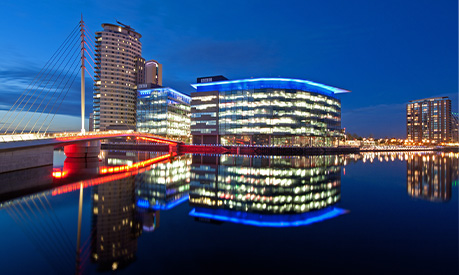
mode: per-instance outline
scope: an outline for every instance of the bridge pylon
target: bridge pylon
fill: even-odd
[[[85,45],[84,36],[85,38],[84,30],[84,26],[83,15],[81,14],[80,28],[81,38],[81,134],[84,135],[85,133],[84,121],[85,119],[85,55],[84,53],[85,49]]]

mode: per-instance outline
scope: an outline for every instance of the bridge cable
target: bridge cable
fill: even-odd
[[[91,59],[94,65],[95,63],[95,62],[90,53],[85,49],[86,53],[88,53],[88,55]],[[87,62],[91,67],[93,70],[94,72],[94,68],[89,61],[89,59],[88,61],[85,57],[85,61],[87,61]]]
[[[38,89],[43,82],[47,77],[49,73],[49,71],[43,79],[42,78],[43,74],[45,74],[48,69],[50,69],[51,64],[56,60],[56,57],[53,58],[53,59],[46,69],[34,85],[32,87],[23,98],[20,103],[14,111],[15,113],[19,107],[28,95],[34,88],[40,79],[42,79],[42,80],[38,86],[36,89]],[[10,126],[13,125],[14,122],[20,113],[24,108],[33,96],[35,94],[36,90],[35,91],[30,97],[29,97],[27,101],[21,109],[16,115],[12,122],[11,121]],[[65,45],[63,45],[63,47],[57,51],[58,56],[61,52],[63,48],[64,50]],[[9,127],[8,127],[5,133],[9,130]],[[67,40],[67,42],[66,45],[68,42]],[[55,66],[54,64],[53,67]]]
[[[53,70],[57,63],[60,59],[63,56],[59,53],[62,51],[62,48],[58,54],[59,54],[59,59],[57,61],[48,72],[45,77],[43,80],[42,78],[42,80],[37,88],[38,89],[46,79],[51,71],[52,70]],[[10,126],[13,125],[14,122],[19,114],[20,113],[21,113],[32,97],[33,97],[37,90],[36,89],[30,97],[29,97],[27,101],[18,113],[12,122]],[[67,49],[70,44],[68,44],[66,48]],[[8,127],[6,131],[10,130],[9,129],[9,127]],[[28,94],[30,92],[29,90]],[[25,99],[24,97],[23,100]],[[56,59],[55,57],[54,59]],[[53,60],[52,62],[54,62]]]
[[[26,114],[29,113],[33,106],[44,90],[53,78],[57,71],[60,71],[60,74],[57,76],[59,77],[62,72],[60,69],[62,65],[68,56],[71,52],[71,49],[68,53],[67,50],[71,45],[70,43],[66,48],[64,52],[59,58],[57,62],[59,62],[64,54],[67,52],[67,53],[56,69],[53,68],[58,64],[53,65],[51,77],[47,80],[46,84],[43,86],[40,83],[39,89],[41,85],[42,87],[42,88],[39,93],[35,98],[33,102],[30,106],[26,112]],[[16,126],[17,127],[13,130],[13,134],[15,132],[24,119],[26,115],[24,115],[20,121]],[[35,91],[26,103],[26,106],[29,101],[35,95],[36,91]],[[57,77],[53,84],[57,81]],[[51,70],[50,72],[47,74],[51,73]],[[44,82],[45,78],[42,82]],[[21,111],[23,110],[22,108]]]
[[[58,110],[59,110],[62,103],[69,91],[75,80],[78,75],[79,74],[75,74],[75,75],[72,81],[64,95],[56,110],[56,113],[54,113],[45,131],[43,132],[46,133],[50,126]],[[79,68],[78,66],[77,68]]]
[[[50,255],[54,249],[53,249],[52,245],[48,246],[49,244],[50,243],[46,241],[48,240],[43,240],[42,238],[38,238],[38,237],[42,237],[39,233],[38,235],[38,231],[34,231],[34,232],[37,237],[36,239],[38,240],[39,239],[41,243],[43,243],[46,245],[41,245],[49,250],[48,250]],[[25,215],[23,216],[19,210],[19,209],[14,206],[17,212],[20,216],[23,221],[26,222],[24,216],[27,216],[31,224],[31,220],[32,220],[30,217],[22,206],[21,203],[18,203],[18,206],[21,207],[22,211]],[[49,247],[51,248],[48,248]]]
[[[83,28],[89,38],[90,38],[91,42],[93,42],[93,44],[95,44],[94,41],[93,37],[92,39],[92,34],[95,34],[95,32],[91,32],[89,28],[88,29],[87,25],[84,25]]]
[[[55,104],[60,97],[62,93],[61,91],[56,98],[53,96],[55,99],[52,106],[51,106],[49,111],[47,111],[47,115],[46,116],[43,120],[41,126],[45,123],[49,116],[52,111],[53,111]],[[65,90],[68,83],[74,74],[76,78],[77,74],[78,76],[77,70],[80,66],[77,65],[70,76],[68,78],[67,76],[67,81],[62,88],[62,91],[64,91]],[[37,132],[38,135],[40,133],[41,127],[40,127]],[[35,124],[31,130],[31,131],[35,128]],[[48,106],[51,101],[50,101],[47,104]],[[37,119],[36,124],[38,121]],[[43,110],[42,114],[44,112]],[[74,65],[73,63],[72,65]]]
[[[75,54],[79,54],[78,53],[77,51],[72,54],[72,55],[67,61],[67,62],[62,69],[57,77],[54,81],[50,88],[47,88],[45,95],[42,99],[40,103],[30,117],[23,129],[21,133],[22,134],[26,128],[43,103],[43,102],[47,97],[50,91],[54,89],[52,95],[55,95],[56,91],[58,91],[63,81],[74,64],[76,60],[75,61],[74,58]],[[55,89],[54,86],[59,79],[60,77],[67,67],[71,60],[74,60],[71,65],[67,70],[67,71],[61,79],[57,87]],[[35,125],[39,120],[46,108],[43,108],[42,112],[40,114],[36,120]],[[32,127],[30,131],[30,133],[32,132],[34,127]],[[49,102],[48,100],[48,104],[44,107],[48,106]]]
[[[89,75],[91,79],[95,82],[94,78],[92,77],[89,71],[85,68],[86,71]]]
[[[84,43],[88,46],[88,50],[89,48],[94,56],[95,54],[95,49],[93,45],[90,44],[92,43],[86,43],[89,41],[85,40]],[[85,36],[85,38],[88,38],[88,36]]]
[[[95,54],[92,54],[92,50],[91,52],[87,51],[87,48],[85,48],[85,52],[87,53],[90,58],[92,62],[92,64],[91,64],[90,60],[87,59],[85,55],[85,62],[86,60],[88,64],[92,66],[91,67],[93,70],[94,72],[94,67],[92,65],[93,64],[95,65],[96,63],[92,56]]]
[[[70,251],[66,250],[66,248],[58,244],[60,244],[61,243],[54,238],[54,232],[53,233],[53,235],[47,234],[48,233],[53,231],[53,228],[47,223],[46,224],[46,219],[40,219],[38,216],[25,199],[24,202],[26,206],[27,206],[33,215],[40,225],[41,226],[36,229],[40,228],[43,234],[44,238],[50,240],[49,242],[52,246],[53,247],[58,249],[59,251],[56,250],[56,252],[62,253],[61,256],[69,256],[70,258],[70,263],[72,263],[72,255],[67,253],[71,253]],[[47,225],[47,226],[49,230],[44,226]],[[55,241],[52,243],[50,242]]]
[[[59,249],[59,254],[62,253],[61,256],[69,256],[70,262],[72,264],[73,260],[72,250],[65,247],[65,244],[62,243],[58,240],[53,237],[56,235],[60,236],[59,235],[54,233],[53,228],[47,221],[46,217],[40,212],[40,213],[43,218],[44,219],[41,219],[36,215],[34,210],[32,208],[28,203],[29,202],[25,201],[24,202],[30,210],[34,216],[39,222],[43,231],[45,239],[54,240],[54,244],[52,244],[52,247]],[[46,224],[47,228],[44,228]],[[47,233],[51,233],[49,234],[47,236]],[[37,209],[39,210],[38,207],[37,205]],[[46,229],[48,228],[49,230]]]
[[[65,232],[64,228],[62,224],[58,218],[52,206],[46,196],[47,195],[43,195],[43,197],[46,201],[48,205],[51,210],[51,213],[53,213],[53,215],[58,224],[61,229]],[[72,243],[72,247],[75,251],[76,248],[70,239],[71,238],[67,235],[69,234],[65,234],[66,237],[68,242],[71,243]],[[45,208],[46,208],[44,204],[43,203],[40,198],[38,198],[40,202],[43,206]]]
[[[58,106],[58,107],[56,111],[56,114],[59,109],[69,90],[67,90],[67,91],[64,95],[64,96]],[[46,133],[50,126],[55,116],[55,114],[53,114],[53,116],[45,131],[45,133]],[[38,134],[41,130],[41,129],[49,114],[47,116],[40,127],[40,129],[38,130]],[[86,70],[93,81],[95,81],[90,72],[86,69]],[[54,109],[55,104],[58,100],[60,96],[60,93],[59,96],[53,104],[52,110],[53,109]],[[86,58],[85,57],[86,62],[93,68],[88,59]],[[86,47],[84,47],[84,48],[93,61],[91,54],[86,50]],[[73,85],[74,79],[75,81],[76,76],[75,76],[69,88]],[[89,45],[91,44],[86,43],[86,39],[85,41],[85,45],[91,46]],[[85,37],[89,37],[87,36],[85,35]],[[91,50],[90,46],[89,48]],[[84,24],[83,27],[84,29]]]
[[[59,100],[62,94],[64,94],[60,103],[59,104],[60,107],[60,105],[66,96],[68,92],[72,86],[74,82],[74,81],[78,75],[78,69],[82,66],[78,64],[75,67],[72,75],[74,75],[73,79],[71,83],[67,88],[67,91],[64,93],[63,92],[59,93],[58,97],[56,97],[50,110],[47,114],[40,127],[37,132],[38,133],[39,133],[49,116],[53,111],[56,104]],[[71,78],[72,77],[68,78],[62,90],[64,91]],[[54,113],[52,118],[54,118],[54,117],[59,109],[59,107],[58,107]],[[45,134],[48,131],[44,131]],[[52,120],[52,119],[51,119],[50,124]],[[48,129],[47,127],[46,130]]]
[[[87,246],[86,248],[86,245],[91,244],[93,240],[93,238],[91,237],[93,234],[96,228],[94,227],[93,227],[89,234],[88,238],[86,240],[83,244],[82,246],[81,244],[81,249],[84,250],[88,248]],[[91,240],[91,242],[88,241]]]
[[[55,56],[60,50],[67,42],[67,41],[79,27],[79,23],[77,25],[64,41],[58,48],[51,57],[45,64],[29,85],[27,87],[21,94],[20,96],[9,110],[8,112],[4,114],[4,115],[0,121],[0,123],[5,122],[1,128],[0,127],[0,132],[6,124],[6,122],[10,119],[11,115],[15,112],[20,105],[24,99],[24,97],[21,101],[16,107],[14,111],[10,114],[6,120],[4,120],[5,118],[11,111],[24,94],[35,81],[38,76],[40,80],[43,70],[47,71],[46,67],[50,65],[48,63],[52,62]]]
[[[95,72],[95,69],[94,68],[91,64],[88,59],[85,58],[86,63],[91,67],[93,73],[92,74],[96,73]],[[85,68],[86,69],[87,69],[86,65]]]
[[[46,214],[46,215],[51,221],[54,226],[54,227],[59,234],[55,234],[60,237],[60,241],[62,241],[62,244],[65,245],[66,241],[67,240],[68,242],[68,246],[70,246],[70,251],[74,251],[75,250],[73,245],[70,240],[66,239],[62,236],[66,236],[67,237],[65,230],[60,228],[51,217],[53,217],[49,214],[52,212],[48,211],[48,209],[44,208],[44,206],[42,203],[43,209],[43,210]],[[45,218],[45,216],[40,209],[40,208],[36,203],[34,199],[32,198],[31,200],[34,205],[39,212],[42,217]],[[50,228],[52,227],[50,226],[49,226]]]
[[[55,95],[57,91],[58,91],[62,84],[65,79],[68,79],[72,77],[72,74],[68,75],[71,70],[75,65],[75,62],[79,61],[77,60],[79,59],[74,59],[73,63],[68,67],[67,71],[56,88],[51,96],[51,98],[55,98]],[[49,100],[36,120],[29,133],[31,133],[40,119],[40,118],[47,108],[49,104],[52,100]],[[63,85],[62,90],[65,89],[66,85],[65,83],[64,86]],[[72,59],[69,59],[69,61],[72,60],[73,58],[73,56],[72,55]],[[69,62],[67,62],[66,67],[68,63]],[[78,52],[79,51],[75,52],[78,53]]]
[[[58,274],[62,273],[61,270],[55,269],[57,268],[48,257],[48,256],[46,252],[48,251],[44,250],[42,245],[38,243],[37,239],[34,237],[32,237],[32,232],[34,231],[30,231],[26,228],[22,224],[18,216],[11,207],[13,206],[9,206],[5,208],[5,209],[8,214],[13,220],[22,230],[24,233],[33,244],[35,247],[43,256],[48,263]]]

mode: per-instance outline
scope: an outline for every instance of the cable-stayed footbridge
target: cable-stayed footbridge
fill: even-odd
[[[142,138],[144,142],[166,144],[170,146],[170,151],[174,152],[180,142],[151,134],[126,131],[86,132],[85,127],[85,77],[88,76],[94,80],[93,75],[100,75],[94,69],[96,51],[94,41],[82,18],[31,82],[22,92],[11,107],[0,116],[0,168],[0,173],[22,169],[52,164],[52,153],[55,147],[64,147],[67,156],[78,157],[96,157],[100,150],[100,140],[127,137]],[[57,115],[67,108],[66,101],[71,93],[73,85],[79,74],[80,78],[81,130],[77,132],[54,132],[50,131]]]

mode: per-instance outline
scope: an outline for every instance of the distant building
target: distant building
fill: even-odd
[[[103,31],[96,32],[95,41],[96,52],[95,55],[95,80],[93,98],[94,126],[94,131],[104,131],[110,129],[135,129],[136,123],[136,98],[137,100],[136,86],[142,77],[137,75],[136,66],[139,66],[141,61],[141,49],[140,34],[130,27],[122,24],[118,25],[112,24],[102,24]]]
[[[137,110],[137,131],[149,133],[171,138],[183,140],[189,139],[190,131],[190,105],[191,99],[189,96],[179,92],[170,88],[155,88],[138,89]],[[147,84],[143,85],[139,85],[139,87],[150,86]]]
[[[453,142],[459,142],[459,114],[457,113],[452,113],[452,129],[451,127],[452,138]]]
[[[237,144],[317,146],[335,146],[343,136],[341,129],[341,103],[335,94],[349,91],[305,80],[281,78],[264,78],[233,80],[228,80],[222,76],[197,78],[197,84],[191,85],[198,91],[191,93],[191,132],[193,144],[221,144],[226,145]]]
[[[145,60],[144,58],[140,56],[136,56],[135,61],[135,70],[134,68],[136,79],[136,84],[139,84],[146,83],[146,78],[145,80],[146,75],[145,72]]]
[[[407,123],[407,139],[416,142],[431,142],[433,141],[439,143],[452,141],[452,133],[451,128],[452,124],[451,105],[451,100],[446,97],[436,97],[434,98],[429,98],[410,101],[407,105],[407,113],[406,117]]]
[[[152,83],[157,85],[162,86],[162,64],[154,60],[150,60],[145,62],[145,82],[140,82],[143,83]]]

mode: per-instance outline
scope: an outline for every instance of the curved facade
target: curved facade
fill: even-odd
[[[341,103],[335,94],[349,91],[305,80],[278,78],[258,78],[241,80],[200,83],[192,85],[198,91],[191,94],[192,99],[191,106],[192,117],[191,124],[191,133],[195,144],[217,143],[226,144],[281,145],[314,146],[332,146],[342,136],[341,129]]]

